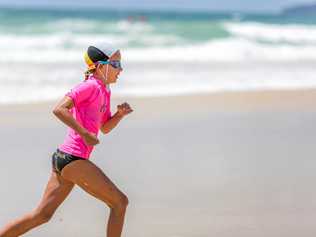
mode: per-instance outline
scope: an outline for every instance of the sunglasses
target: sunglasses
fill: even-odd
[[[119,60],[115,60],[109,61],[110,60],[106,61],[98,61],[99,64],[103,64],[104,65],[109,64],[115,68],[118,69],[122,69],[122,66],[120,61]]]

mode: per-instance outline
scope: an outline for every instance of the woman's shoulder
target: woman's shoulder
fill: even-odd
[[[81,82],[81,83],[93,86],[94,85],[95,87],[98,83],[97,84],[96,80],[88,79]]]
[[[93,80],[86,80],[82,81],[75,86],[75,87],[79,87],[89,89],[96,89],[98,88],[98,84]]]
[[[85,97],[94,94],[97,90],[98,92],[98,85],[92,81],[88,80],[84,81],[82,81],[77,84],[72,88],[68,94],[72,95],[75,97]]]

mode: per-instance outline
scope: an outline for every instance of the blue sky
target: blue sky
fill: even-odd
[[[177,9],[208,10],[215,10],[223,11],[221,10],[256,11],[278,11],[285,7],[298,4],[316,2],[316,0],[245,0],[77,0],[75,1],[65,0],[0,0],[0,5],[13,6],[27,6],[48,7],[52,6],[69,7],[109,7],[113,8],[144,9]]]

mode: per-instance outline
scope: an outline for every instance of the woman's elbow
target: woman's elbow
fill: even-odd
[[[52,111],[55,116],[59,117],[62,113],[62,109],[58,107],[57,107],[52,110],[54,111]]]
[[[102,128],[101,131],[103,134],[108,134],[111,130],[112,129]]]
[[[71,98],[67,96],[66,96],[56,105],[55,106],[52,112],[53,112],[54,115],[58,117],[62,116],[63,114],[74,106],[73,102]]]

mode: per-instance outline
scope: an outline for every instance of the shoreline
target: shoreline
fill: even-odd
[[[116,113],[116,106],[127,101],[135,111],[130,116],[131,119],[142,120],[156,120],[165,119],[169,120],[176,119],[182,119],[184,116],[189,117],[199,116],[204,117],[210,114],[222,113],[265,113],[263,112],[275,113],[305,111],[314,111],[314,102],[316,99],[316,89],[308,89],[308,90],[274,91],[257,91],[235,92],[208,93],[204,94],[175,96],[153,97],[130,97],[112,96],[111,105],[112,114]],[[55,118],[52,113],[53,108],[59,102],[57,101],[49,101],[25,104],[0,105],[0,122],[8,125],[15,124],[19,126],[23,126],[23,124],[44,124],[54,122]]]
[[[132,101],[136,103],[141,102],[146,104],[150,102],[169,101],[183,100],[187,101],[192,100],[194,103],[201,99],[206,99],[212,105],[224,105],[228,107],[226,108],[233,109],[244,105],[247,109],[266,108],[270,105],[274,108],[283,108],[281,107],[290,108],[299,105],[311,105],[315,104],[311,101],[316,95],[316,89],[296,89],[290,90],[267,90],[245,91],[232,91],[204,93],[194,93],[177,95],[159,96],[128,96],[112,95],[112,102],[118,102],[124,100]],[[0,110],[6,109],[17,108],[25,109],[35,107],[45,107],[49,105],[53,105],[59,101],[57,100],[48,100],[50,101],[37,102],[4,104],[0,104]],[[168,106],[169,104],[164,104]]]

